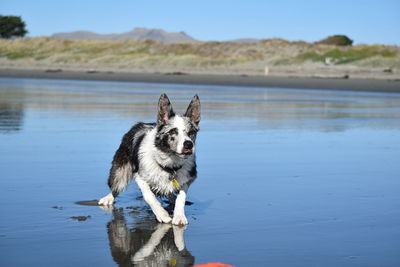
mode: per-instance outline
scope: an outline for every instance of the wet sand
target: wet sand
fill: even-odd
[[[0,266],[189,266],[211,262],[222,262],[236,266],[400,266],[400,179],[400,94],[326,90],[276,89],[270,88],[118,82],[46,79],[0,78],[0,215]],[[156,119],[156,103],[161,93],[168,93],[176,113],[184,112],[192,96],[198,93],[202,102],[202,118],[197,143],[198,178],[189,189],[188,200],[193,203],[184,209],[190,224],[186,227],[175,227],[169,224],[159,224],[134,183],[116,199],[114,209],[102,209],[93,201],[108,193],[107,176],[112,158],[125,132],[137,121],[151,122]]]
[[[317,77],[313,78],[301,77],[256,76],[238,75],[223,75],[172,73],[168,74],[160,73],[139,73],[117,72],[99,72],[95,71],[81,72],[77,71],[37,70],[5,69],[0,69],[0,77],[29,78],[54,79],[81,80],[104,81],[135,82],[163,83],[174,84],[205,85],[220,85],[235,86],[258,87],[281,88],[318,89],[324,89],[354,91],[393,92],[400,92],[400,80],[372,79],[364,79],[347,77],[327,78]]]

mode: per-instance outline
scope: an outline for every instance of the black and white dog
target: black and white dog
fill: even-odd
[[[200,102],[197,94],[193,97],[184,116],[176,115],[166,94],[162,94],[159,100],[157,123],[139,123],[135,125],[123,136],[121,144],[114,156],[108,180],[111,193],[99,200],[99,205],[112,205],[118,194],[125,190],[130,181],[134,179],[141,190],[144,199],[149,205],[159,222],[169,223],[172,219],[157,199],[156,196],[167,197],[175,200],[175,204],[172,224],[179,225],[188,224],[184,209],[188,187],[195,179],[197,174],[195,156],[195,143],[200,121]]]

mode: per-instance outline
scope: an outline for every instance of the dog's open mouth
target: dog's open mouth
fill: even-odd
[[[182,154],[187,155],[191,155],[193,153],[192,149],[183,149],[182,152]]]

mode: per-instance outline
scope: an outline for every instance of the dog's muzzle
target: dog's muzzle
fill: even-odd
[[[184,141],[183,145],[182,154],[187,155],[191,155],[193,152],[193,142],[188,140],[187,140],[185,141]]]

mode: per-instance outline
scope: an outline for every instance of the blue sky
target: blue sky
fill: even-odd
[[[400,45],[400,0],[349,0],[323,1],[311,0],[297,1],[293,0],[263,1],[248,0],[244,1],[207,0],[197,1],[173,1],[101,0],[62,1],[52,0],[0,0],[0,15],[19,15],[26,21],[30,36],[37,36],[50,35],[56,32],[64,32],[78,30],[86,30],[102,33],[119,33],[128,31],[136,27],[160,28],[170,31],[183,31],[195,38],[203,41],[212,40],[225,40],[250,37],[255,38],[272,38],[277,37],[293,40],[315,41],[334,34],[346,34],[358,44],[363,43],[371,44],[379,43]]]

